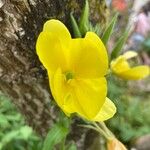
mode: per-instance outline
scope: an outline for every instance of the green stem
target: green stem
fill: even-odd
[[[65,150],[65,146],[66,136],[62,141],[60,145],[60,150]]]
[[[78,126],[82,127],[94,130],[98,132],[100,131],[98,129],[91,125],[80,125]]]
[[[109,136],[110,138],[114,137],[114,135],[108,128],[104,122],[99,122],[99,123],[104,130]]]
[[[110,139],[108,134],[95,122],[92,122],[92,124],[96,127],[97,131],[107,139],[109,140]]]
[[[108,139],[108,137],[106,133],[94,122],[91,123],[95,126],[89,125],[79,125],[79,126],[87,128],[94,130],[99,133],[107,139]]]
[[[93,122],[89,122],[92,124],[83,125],[79,125],[79,126],[87,128],[94,130],[99,133],[103,136],[104,136],[105,139],[109,140],[115,137],[114,136],[112,133],[107,127],[104,122],[97,122],[99,123]]]

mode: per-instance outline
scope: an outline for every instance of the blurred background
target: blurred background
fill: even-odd
[[[110,99],[113,100],[116,105],[118,110],[116,115],[113,118],[106,122],[107,124],[119,140],[123,142],[129,149],[136,150],[150,150],[150,77],[140,81],[124,81],[114,76],[110,76],[108,84],[109,88],[108,94]],[[138,58],[132,60],[132,64],[143,64],[150,65],[150,0],[106,0],[108,7],[111,18],[112,18],[116,11],[119,13],[119,18],[114,34],[111,39],[109,43],[108,49],[110,52],[112,47],[126,27],[130,27],[132,29],[123,50],[124,51],[132,50],[137,52],[139,54]],[[42,150],[43,139],[33,131],[33,129],[26,124],[23,116],[19,112],[10,99],[1,92],[0,95],[0,150]]]

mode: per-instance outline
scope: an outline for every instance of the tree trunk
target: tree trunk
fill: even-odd
[[[0,91],[8,95],[16,105],[21,112],[26,117],[27,123],[35,129],[40,135],[44,135],[47,131],[50,126],[56,118],[54,111],[55,110],[51,105],[51,96],[46,72],[44,68],[39,61],[37,56],[35,52],[35,45],[37,37],[40,32],[45,21],[51,18],[56,18],[62,21],[70,28],[69,15],[71,11],[74,11],[77,17],[80,14],[83,6],[84,0],[0,0]],[[100,13],[98,5],[99,1],[97,0],[91,0],[90,3],[92,6],[92,20],[98,21],[99,19],[98,14]]]

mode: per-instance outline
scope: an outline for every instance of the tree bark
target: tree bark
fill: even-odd
[[[42,29],[43,23],[47,20],[51,18],[57,18],[61,20],[66,23],[69,19],[69,12],[74,10],[81,10],[81,4],[75,0],[47,0],[43,1],[37,0],[8,0],[0,1],[0,65],[0,90],[4,93],[11,97],[13,101],[22,113],[24,114],[27,121],[33,128],[43,135],[47,130],[55,117],[55,116],[52,112],[51,103],[51,97],[46,72],[39,61],[35,52],[35,43],[38,35]]]
[[[0,91],[8,95],[16,105],[21,112],[25,117],[28,124],[34,128],[41,135],[45,135],[48,129],[56,118],[55,109],[51,106],[51,102],[52,96],[51,96],[46,72],[44,68],[39,61],[37,56],[35,52],[35,45],[37,37],[40,32],[45,21],[51,18],[56,18],[62,21],[70,28],[69,15],[71,11],[74,11],[77,17],[80,14],[83,6],[84,0],[0,0]],[[92,10],[92,18],[95,22],[99,20],[98,14],[100,13],[98,5],[98,0],[91,0],[90,2]],[[97,9],[98,11],[94,10]]]

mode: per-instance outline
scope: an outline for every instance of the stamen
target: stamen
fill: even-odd
[[[66,79],[67,80],[69,80],[74,78],[74,74],[71,72],[67,72],[65,73]]]

